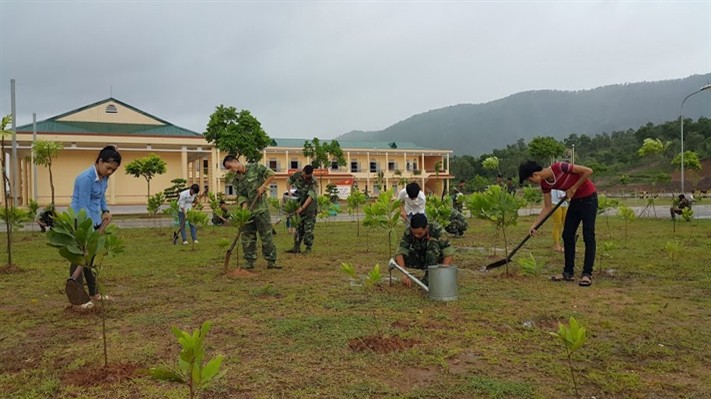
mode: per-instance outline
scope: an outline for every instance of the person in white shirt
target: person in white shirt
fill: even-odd
[[[562,203],[560,207],[552,214],[553,223],[552,234],[554,246],[553,245],[553,250],[557,252],[564,252],[563,248],[561,245],[561,240],[564,222],[567,214],[568,205],[567,201]],[[566,195],[565,191],[555,189],[551,189],[551,197],[552,203],[556,204]]]
[[[398,198],[401,202],[401,216],[407,225],[414,214],[426,214],[425,210],[426,198],[423,192],[422,192],[418,183],[412,182],[407,185],[398,195]]]
[[[180,231],[184,246],[188,244],[185,228],[187,212],[192,208],[200,189],[199,185],[193,184],[190,189],[182,191],[179,196],[178,203],[178,214],[180,226]],[[197,230],[195,226],[191,225],[190,226],[191,237],[194,243],[198,243],[197,234]]]

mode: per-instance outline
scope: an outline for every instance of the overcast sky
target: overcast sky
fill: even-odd
[[[416,114],[460,103],[485,103],[523,91],[539,89],[576,90],[621,83],[673,79],[711,72],[711,0],[689,1],[146,1],[0,1],[0,113],[10,114],[10,79],[16,79],[17,125],[31,123],[33,111],[42,120],[111,97],[180,126],[203,133],[214,107],[221,104],[252,111],[271,137],[331,138],[352,130],[380,130]]]

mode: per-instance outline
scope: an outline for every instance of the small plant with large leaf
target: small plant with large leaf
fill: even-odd
[[[502,232],[503,236],[505,253],[508,254],[508,245],[506,231],[506,227],[517,225],[518,211],[524,204],[524,200],[511,194],[498,185],[491,185],[487,190],[481,193],[474,193],[466,199],[467,207],[477,218],[489,221],[494,224],[497,230]],[[509,274],[508,261],[507,256],[506,269],[506,273]]]
[[[197,229],[201,228],[207,225],[209,221],[209,216],[204,212],[198,209],[188,209],[186,216],[186,222],[193,226]],[[192,250],[194,250],[194,240],[191,246]]]
[[[672,264],[673,265],[679,253],[681,252],[682,248],[681,242],[677,240],[673,240],[675,241],[667,241],[665,245],[665,250]]]
[[[236,209],[229,213],[230,225],[237,228],[237,234],[226,253],[224,264],[224,272],[227,273],[229,266],[229,262],[232,252],[235,248],[241,236],[242,231],[244,226],[251,221],[252,217],[252,212],[248,209],[240,207]],[[237,249],[237,267],[239,267],[239,249]]]
[[[540,189],[536,187],[529,185],[523,186],[523,198],[525,202],[529,207],[529,214],[532,214],[532,209],[534,205],[541,203],[543,199],[543,195]]]
[[[105,296],[101,276],[103,269],[103,261],[106,256],[121,253],[123,249],[123,245],[116,233],[118,229],[113,225],[109,225],[102,231],[95,230],[93,221],[83,208],[76,214],[70,206],[68,211],[55,216],[53,228],[47,232],[48,245],[57,248],[61,257],[72,263],[88,269],[95,275],[97,287],[101,296]],[[107,343],[106,336],[106,301],[102,301],[102,333],[103,337],[105,366],[108,365]]]
[[[39,209],[39,203],[33,199],[29,199],[27,206],[27,211],[28,215],[27,215],[30,221],[34,221],[37,216],[37,213]],[[33,228],[32,230],[34,231],[34,223],[32,224]]]
[[[612,238],[611,234],[611,230],[609,222],[608,211],[614,209],[618,208],[620,205],[620,201],[606,196],[603,194],[599,194],[598,197],[598,212],[597,210],[598,215],[604,215],[606,222],[608,230],[608,238]]]
[[[452,210],[451,203],[451,199],[449,196],[445,196],[443,200],[434,196],[430,196],[426,202],[426,215],[429,222],[437,222],[444,230],[451,222]]]
[[[163,192],[158,192],[148,198],[147,209],[148,213],[154,218],[154,228],[156,224],[155,218],[160,208],[165,201],[165,196]]]
[[[536,259],[530,252],[529,255],[530,256],[517,259],[519,265],[523,274],[529,276],[535,277],[540,275],[542,271],[544,266],[544,262]]]
[[[365,282],[366,287],[374,287],[381,279],[381,272],[379,264],[376,264],[368,273],[366,277]]]
[[[634,211],[630,208],[624,205],[619,205],[618,212],[625,222],[624,235],[624,242],[626,246],[628,237],[628,227],[629,223],[632,223],[635,219],[635,215]]]
[[[387,231],[388,237],[388,256],[392,258],[392,233],[399,223],[400,217],[400,209],[401,201],[394,198],[392,191],[388,190],[380,193],[376,201],[364,207],[365,218],[363,222],[365,227],[377,228],[381,228]]]
[[[581,326],[575,318],[571,316],[569,320],[569,325],[565,325],[559,322],[559,328],[557,332],[551,332],[550,334],[558,338],[565,346],[570,371],[575,391],[577,397],[579,397],[578,389],[574,373],[572,362],[572,354],[583,346],[587,340],[586,328]]]
[[[227,370],[220,371],[223,359],[223,355],[218,355],[205,363],[206,352],[204,342],[211,326],[209,321],[205,321],[200,329],[195,329],[192,334],[174,327],[171,330],[181,346],[177,367],[164,366],[154,367],[149,370],[151,376],[160,380],[176,382],[187,385],[189,389],[189,398],[194,399],[199,395],[200,391],[213,381],[222,377]]]
[[[347,198],[348,210],[350,215],[355,215],[356,221],[357,232],[357,236],[360,236],[359,231],[359,223],[360,225],[359,216],[359,208],[366,203],[366,198],[365,194],[359,191],[357,187],[353,187],[352,191]]]

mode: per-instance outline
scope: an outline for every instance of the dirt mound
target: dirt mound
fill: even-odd
[[[65,375],[62,379],[63,384],[67,384],[77,386],[88,386],[109,385],[136,378],[146,373],[139,365],[131,363],[123,363],[121,364],[111,364],[106,367],[84,367],[71,373]]]
[[[414,346],[418,341],[413,339],[409,339],[397,337],[387,337],[380,335],[376,335],[374,336],[360,337],[350,340],[348,345],[350,349],[357,352],[370,351],[378,353],[388,353],[396,351],[401,351]]]
[[[11,274],[22,273],[25,271],[22,269],[14,264],[6,264],[2,266],[0,266],[0,274]]]

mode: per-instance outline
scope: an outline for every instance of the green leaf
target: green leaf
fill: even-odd
[[[202,370],[201,380],[203,385],[205,385],[211,381],[217,374],[221,365],[222,359],[223,361],[223,356],[219,355],[214,358],[210,360]]]
[[[182,375],[166,366],[160,367],[154,367],[149,369],[149,373],[152,377],[160,380],[178,382],[182,383],[186,383]]]

